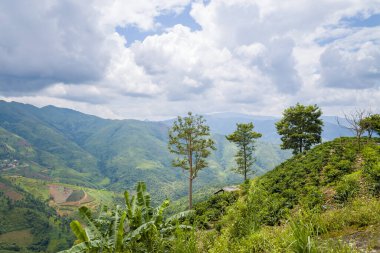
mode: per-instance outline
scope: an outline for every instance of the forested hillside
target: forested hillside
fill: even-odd
[[[185,176],[180,169],[171,168],[171,156],[167,147],[168,127],[165,123],[133,120],[108,120],[84,114],[71,110],[48,106],[41,109],[33,106],[17,103],[0,102],[0,130],[1,146],[0,155],[3,163],[2,172],[8,175],[19,175],[96,188],[105,188],[116,191],[122,191],[126,189],[132,189],[138,181],[145,181],[150,189],[154,189],[154,196],[156,201],[166,198],[176,199],[186,194]],[[201,172],[194,185],[199,189],[210,186],[233,184],[241,181],[241,178],[230,170],[234,163],[233,158],[235,151],[234,145],[228,142],[223,135],[215,132],[212,137],[216,142],[217,149],[210,157],[210,166]],[[289,157],[289,152],[280,150],[277,144],[260,140],[257,146],[257,161],[255,167],[258,174],[262,174]]]

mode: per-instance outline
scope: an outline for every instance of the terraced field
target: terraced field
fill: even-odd
[[[75,214],[80,206],[85,205],[90,208],[96,208],[103,204],[108,205],[112,205],[122,200],[122,194],[115,193],[110,191],[96,189],[77,186],[66,184],[51,182],[43,180],[27,178],[19,176],[9,176],[8,179],[23,189],[29,192],[34,196],[43,201],[49,201],[49,205],[52,207],[62,216]],[[16,193],[9,193],[16,197]]]

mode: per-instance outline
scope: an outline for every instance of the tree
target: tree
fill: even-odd
[[[177,156],[172,162],[173,166],[182,168],[184,170],[188,171],[189,187],[189,209],[192,209],[192,184],[194,179],[196,178],[199,171],[208,166],[206,159],[210,154],[211,150],[215,150],[214,142],[210,137],[210,130],[202,116],[194,115],[190,112],[189,112],[187,117],[178,117],[169,131],[169,148],[170,152],[176,154]]]
[[[371,138],[374,132],[380,133],[380,114],[370,114],[370,115],[361,120],[360,124],[363,129],[368,132],[368,137]]]
[[[261,137],[263,135],[252,130],[254,127],[253,123],[248,123],[246,124],[242,123],[237,125],[237,129],[231,134],[226,136],[226,139],[236,144],[238,148],[238,152],[235,156],[235,160],[237,165],[237,167],[233,169],[235,172],[244,176],[244,179],[246,182],[248,173],[252,171],[251,168],[255,161],[255,159],[253,156],[253,152],[255,149],[255,140]]]
[[[361,138],[365,131],[366,131],[366,127],[364,123],[364,119],[370,116],[370,113],[364,109],[357,109],[347,114],[345,112],[344,115],[346,124],[341,124],[338,119],[338,124],[343,127],[349,130],[354,134],[355,134],[358,144],[358,148],[360,151],[361,147]]]
[[[305,150],[309,150],[313,144],[321,143],[321,137],[323,122],[320,118],[322,112],[320,108],[316,105],[310,105],[306,106],[298,103],[294,107],[290,107],[283,112],[283,117],[280,121],[276,123],[277,133],[282,136],[281,139],[282,143],[281,148],[284,149],[293,149],[293,154],[301,153]]]

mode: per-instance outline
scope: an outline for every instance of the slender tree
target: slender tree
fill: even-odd
[[[215,150],[214,142],[210,137],[210,130],[206,123],[205,119],[201,116],[192,114],[190,111],[186,117],[178,117],[169,131],[169,148],[170,152],[176,154],[177,156],[172,162],[173,166],[182,168],[184,170],[188,171],[189,189],[189,209],[192,209],[192,187],[193,181],[197,176],[199,171],[208,166],[206,159],[210,154],[211,150]]]
[[[248,123],[246,124],[242,123],[237,125],[237,129],[231,134],[226,136],[226,139],[236,144],[238,148],[238,150],[235,156],[235,160],[238,167],[233,168],[233,171],[244,176],[244,181],[246,181],[249,173],[252,172],[252,167],[255,161],[253,154],[254,149],[255,151],[255,140],[261,137],[263,135],[252,130],[254,127],[253,123]]]
[[[371,138],[374,132],[380,133],[380,114],[370,114],[370,115],[361,120],[360,125],[366,132],[367,130],[368,137]]]
[[[291,107],[285,110],[283,114],[283,118],[278,122],[276,124],[278,134],[282,136],[281,138],[282,142],[281,149],[293,149],[293,154],[301,153],[305,150],[309,150],[313,144],[321,143],[321,137],[323,122],[320,118],[322,112],[320,108],[316,105],[310,105],[306,106],[298,103],[293,107]]]
[[[364,123],[365,119],[370,116],[370,112],[364,109],[357,109],[353,111],[352,110],[349,114],[344,113],[345,121],[346,124],[341,124],[338,119],[338,124],[343,127],[349,130],[354,134],[355,134],[358,144],[358,148],[360,151],[361,147],[361,139],[367,128],[367,127]]]

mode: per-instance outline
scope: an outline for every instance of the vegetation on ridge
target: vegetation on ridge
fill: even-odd
[[[253,130],[254,126],[252,122],[246,124],[242,123],[237,125],[237,129],[231,134],[226,136],[226,139],[236,144],[238,148],[238,150],[235,156],[235,160],[237,167],[234,168],[233,171],[244,176],[244,181],[246,181],[248,174],[253,174],[254,172],[251,167],[254,165],[255,159],[253,155],[253,151],[255,150],[255,140],[261,137],[263,135],[254,131]]]
[[[211,154],[211,150],[215,150],[214,142],[210,137],[210,130],[202,116],[194,115],[190,112],[189,112],[187,117],[178,117],[169,131],[169,148],[170,152],[176,155],[176,156],[172,162],[173,167],[178,167],[188,172],[189,188],[188,194],[189,196],[189,209],[192,209],[193,180],[197,177],[199,172],[208,166],[207,157]]]

